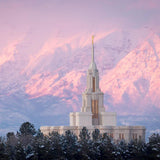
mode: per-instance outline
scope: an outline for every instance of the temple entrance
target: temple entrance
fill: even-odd
[[[98,100],[92,100],[92,115],[93,113],[92,118],[92,125],[98,125],[99,124],[98,119]]]

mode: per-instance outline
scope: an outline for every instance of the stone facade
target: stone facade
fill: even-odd
[[[86,89],[82,95],[82,105],[81,112],[71,112],[70,115],[70,126],[60,126],[56,127],[52,126],[43,126],[39,129],[43,132],[43,134],[47,135],[52,132],[55,131],[59,132],[60,134],[64,134],[66,130],[70,130],[76,134],[78,137],[80,132],[85,125],[91,134],[95,129],[99,129],[101,133],[109,133],[107,134],[115,140],[115,141],[124,139],[127,143],[128,142],[135,139],[138,140],[145,141],[145,127],[143,126],[116,126],[117,124],[117,117],[115,112],[105,112],[104,104],[103,100],[104,95],[101,91],[99,87],[99,73],[96,64],[94,60],[94,45],[92,40],[92,60],[87,73],[87,85]]]
[[[101,134],[106,133],[112,138],[116,141],[125,140],[127,143],[131,141],[132,140],[136,140],[145,141],[145,127],[143,126],[104,126],[99,125],[95,126],[86,126],[89,132],[92,134],[92,133],[95,129],[99,129]],[[43,132],[44,135],[50,135],[48,134],[54,131],[59,133],[60,134],[65,134],[65,131],[69,130],[71,131],[78,136],[79,136],[81,129],[82,131],[83,126],[44,126],[39,129]]]

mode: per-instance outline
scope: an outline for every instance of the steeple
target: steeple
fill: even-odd
[[[92,35],[92,64],[94,61],[94,35]]]
[[[103,102],[103,94],[100,89],[99,86],[99,73],[95,62],[94,55],[94,36],[92,36],[92,56],[91,63],[88,70],[87,75],[87,87],[82,96],[82,105],[81,112],[85,112],[87,114],[91,113],[92,115],[92,125],[101,125],[102,123],[101,115],[100,114],[105,111],[104,105]]]
[[[97,68],[96,64],[94,60],[94,34],[92,37],[92,59],[91,63],[89,67],[89,70],[93,70],[91,71],[97,70]]]
[[[88,70],[87,75],[87,92],[93,92],[100,91],[99,86],[99,75],[97,67],[95,62],[94,55],[94,36],[92,36],[92,56],[91,63]]]

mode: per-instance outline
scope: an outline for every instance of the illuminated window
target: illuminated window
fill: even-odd
[[[98,118],[98,100],[92,100],[92,112],[93,116],[91,117],[95,118]]]
[[[95,77],[93,77],[93,92],[95,92]]]
[[[124,139],[124,134],[122,133],[119,134],[119,138],[120,140]]]
[[[135,133],[133,133],[133,140],[137,140],[137,134]]]
[[[110,133],[110,137],[113,138],[114,138],[113,135],[113,133]]]

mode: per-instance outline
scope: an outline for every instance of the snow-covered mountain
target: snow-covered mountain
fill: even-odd
[[[34,41],[28,32],[25,36],[14,41],[4,47],[0,56],[0,120],[1,126],[0,132],[5,133],[11,130],[16,130],[23,121],[29,121],[33,123],[38,127],[42,125],[68,125],[68,113],[71,111],[79,111],[81,106],[81,95],[86,85],[86,72],[91,60],[91,35],[94,33],[82,33],[70,37],[56,36],[51,37],[47,40],[39,40],[39,46],[34,46]],[[151,131],[160,128],[160,92],[159,88],[160,84],[160,68],[159,64],[160,52],[160,37],[158,33],[154,33],[148,29],[142,29],[140,30],[125,31],[119,30],[112,30],[108,32],[97,32],[95,39],[95,57],[100,76],[100,86],[105,95],[105,106],[107,111],[116,111],[119,116],[118,124],[127,125],[146,125]],[[151,122],[156,126],[150,126]]]

